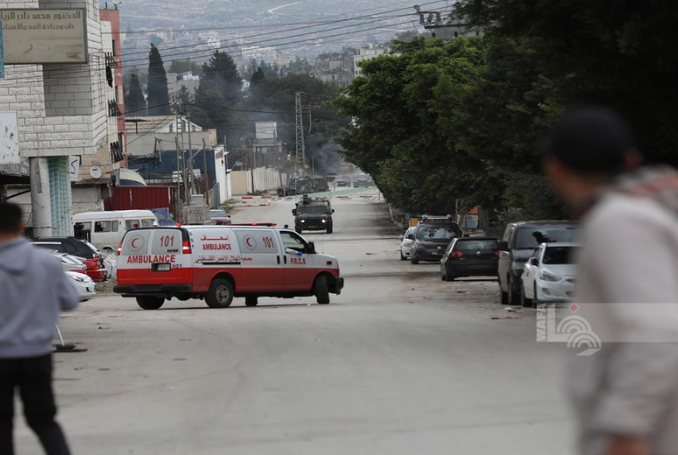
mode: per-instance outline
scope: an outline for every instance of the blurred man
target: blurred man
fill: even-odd
[[[583,313],[602,340],[602,350],[589,357],[575,357],[572,362],[568,383],[580,426],[580,452],[587,455],[666,455],[678,453],[678,345],[671,342],[678,339],[678,174],[670,167],[640,167],[642,159],[636,150],[632,131],[615,112],[598,108],[580,108],[568,114],[551,132],[543,160],[545,172],[556,191],[582,221],[583,246],[580,252],[577,303],[588,311]]]
[[[22,213],[19,206],[0,202],[0,455],[13,455],[13,426],[15,389],[19,390],[27,423],[39,438],[46,453],[50,455],[69,455],[69,451],[65,437],[55,418],[57,411],[52,389],[52,342],[59,312],[75,309],[78,302],[77,292],[68,281],[59,263],[47,252],[35,248],[23,235]]]

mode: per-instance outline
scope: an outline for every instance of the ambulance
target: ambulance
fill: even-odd
[[[176,298],[181,301],[192,299],[204,299],[210,308],[228,308],[235,297],[244,297],[247,306],[257,306],[259,296],[289,298],[303,296],[315,296],[319,304],[330,304],[330,294],[339,295],[344,285],[337,258],[317,253],[314,245],[292,230],[276,228],[272,225],[249,225],[245,226],[189,226],[141,228],[128,231],[123,238],[118,251],[116,292],[124,297],[134,297],[141,308],[148,310],[160,309],[166,300]]]

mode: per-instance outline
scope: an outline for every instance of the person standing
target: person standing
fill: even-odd
[[[678,173],[669,166],[641,166],[643,159],[637,149],[631,129],[616,112],[599,107],[582,107],[569,113],[552,129],[543,152],[543,166],[547,177],[557,193],[582,222],[582,247],[578,258],[577,315],[584,316],[602,343],[598,352],[588,357],[573,356],[567,379],[580,430],[579,447],[583,455],[674,455],[678,453],[678,289]]]
[[[75,309],[78,304],[77,291],[69,282],[60,265],[49,252],[34,247],[23,235],[22,211],[18,205],[0,202],[0,455],[14,455],[13,430],[15,389],[19,391],[27,424],[37,435],[47,455],[66,455],[70,453],[64,433],[55,419],[57,411],[52,388],[52,342],[59,313]]]

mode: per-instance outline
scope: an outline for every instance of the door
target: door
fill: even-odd
[[[300,235],[290,231],[280,231],[280,235],[283,243],[284,251],[284,282],[286,291],[311,291],[315,275],[314,259],[312,255],[308,254],[309,249],[308,244]]]
[[[274,230],[262,229],[238,229],[234,231],[241,251],[241,279],[237,287],[239,292],[257,293],[280,292],[284,291],[284,278],[283,251],[278,238]]]
[[[149,284],[183,284],[190,283],[190,271],[187,267],[188,263],[183,256],[182,252],[183,246],[183,237],[182,232],[178,229],[171,229],[145,230],[137,232],[151,232],[152,234],[150,245],[149,258],[149,263],[150,273]],[[129,235],[132,238],[136,236],[137,230]]]

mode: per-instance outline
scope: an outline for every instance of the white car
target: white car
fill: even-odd
[[[577,249],[580,245],[572,243],[542,243],[525,265],[522,276],[521,297],[522,306],[530,307],[541,302],[567,302],[573,298],[577,279],[576,272],[576,267],[573,260]]]
[[[61,264],[64,271],[76,272],[86,274],[87,266],[78,258],[74,256],[65,253],[53,252],[52,254],[59,260]]]
[[[80,301],[86,301],[96,295],[95,284],[93,280],[88,276],[82,273],[66,271],[65,274],[70,278],[72,283],[78,292]]]
[[[415,241],[415,234],[416,228],[411,226],[401,238],[400,251],[400,256],[403,261],[410,259],[412,247]]]

